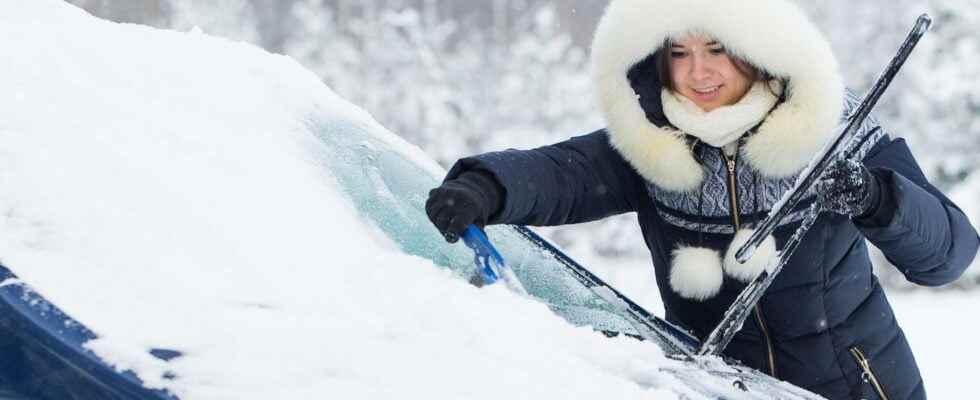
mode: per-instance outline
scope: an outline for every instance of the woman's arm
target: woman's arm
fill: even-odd
[[[911,282],[929,286],[938,286],[955,281],[973,261],[980,246],[980,238],[968,218],[959,208],[928,181],[913,156],[904,139],[891,140],[886,134],[865,159],[865,164],[881,183],[882,197],[880,206],[871,216],[854,221],[861,231]]]
[[[585,222],[635,210],[635,194],[644,189],[642,181],[617,151],[612,148],[606,133],[601,130],[587,135],[575,137],[563,142],[530,150],[510,150],[487,153],[459,160],[451,169],[445,180],[454,179],[466,171],[479,170],[490,173],[504,189],[503,203],[501,208],[489,218],[488,224],[517,224],[547,226]]]

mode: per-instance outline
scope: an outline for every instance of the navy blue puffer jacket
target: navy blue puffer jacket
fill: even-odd
[[[879,390],[891,399],[925,399],[924,385],[909,346],[872,269],[865,238],[880,249],[910,281],[931,287],[954,281],[975,258],[980,240],[965,214],[925,179],[904,140],[893,140],[880,132],[863,149],[864,161],[882,181],[890,201],[863,224],[833,213],[822,213],[787,266],[761,300],[758,309],[724,352],[745,364],[832,399],[879,398]],[[663,191],[642,177],[612,145],[605,129],[553,145],[525,151],[510,150],[461,159],[448,174],[450,179],[471,168],[491,173],[506,191],[504,207],[492,217],[491,224],[504,223],[543,226],[586,222],[621,213],[635,212],[651,255],[668,320],[690,330],[703,340],[746,284],[727,275],[720,293],[707,300],[694,300],[682,297],[669,284],[673,249],[686,242],[723,251],[733,237],[732,215],[704,216],[703,224],[685,225],[684,221],[699,220],[698,215],[685,215],[684,202],[656,196]],[[784,181],[757,177],[749,165],[738,164],[735,183],[741,224],[751,225],[765,217],[775,200],[765,192],[782,193]],[[718,150],[700,144],[695,151],[707,171],[716,164]],[[800,224],[798,219],[781,225],[774,234],[779,248]],[[729,210],[728,196],[714,196]],[[726,175],[708,175],[705,181],[720,180]],[[872,121],[864,129],[878,128]]]

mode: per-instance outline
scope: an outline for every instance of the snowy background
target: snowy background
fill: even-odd
[[[455,158],[472,153],[515,146],[520,149],[564,139],[602,126],[592,104],[586,68],[588,40],[604,2],[596,0],[72,0],[71,2],[102,18],[232,39],[226,44],[240,52],[243,61],[254,61],[251,48],[233,42],[242,41],[285,55],[265,71],[212,70],[209,53],[214,50],[203,44],[186,60],[166,60],[167,51],[156,52],[140,45],[154,33],[138,26],[127,27],[127,39],[121,41],[133,56],[129,65],[92,63],[82,72],[71,68],[75,58],[98,60],[105,50],[91,43],[120,44],[120,39],[86,24],[88,46],[70,42],[62,55],[45,53],[58,37],[45,37],[43,28],[6,36],[3,49],[18,49],[7,66],[8,107],[20,121],[40,132],[63,132],[79,126],[102,126],[96,137],[108,145],[83,160],[69,151],[86,143],[64,142],[66,137],[31,136],[34,142],[12,142],[30,149],[51,149],[39,159],[38,171],[46,171],[71,194],[89,193],[96,208],[98,193],[119,193],[117,184],[132,188],[133,203],[160,204],[159,198],[141,198],[141,176],[121,176],[118,182],[78,182],[43,160],[75,159],[93,169],[150,144],[115,136],[128,130],[158,133],[155,144],[179,147],[196,141],[194,135],[172,137],[173,131],[246,132],[209,143],[205,153],[187,156],[183,167],[159,178],[164,181],[192,176],[195,162],[212,162],[223,153],[215,143],[234,143],[252,149],[276,148],[267,159],[298,179],[290,182],[269,176],[266,169],[225,159],[228,176],[263,176],[269,185],[291,185],[289,190],[326,190],[310,183],[330,178],[311,176],[303,161],[298,132],[293,148],[263,136],[261,127],[286,124],[305,110],[303,104],[337,104],[332,94],[310,93],[310,98],[293,98],[296,88],[312,87],[319,78],[344,99],[361,106],[383,125],[447,167]],[[980,68],[980,37],[974,27],[980,25],[980,1],[833,1],[805,5],[830,35],[851,85],[861,91],[878,75],[919,12],[930,12],[937,22],[879,108],[879,116],[893,133],[906,137],[933,181],[952,194],[975,221],[980,220],[980,82],[972,75]],[[942,290],[910,288],[881,266],[891,299],[918,358],[932,398],[960,398],[971,386],[970,369],[980,350],[965,344],[980,324],[969,310],[980,303],[975,267],[961,281]],[[570,253],[642,304],[661,313],[645,249],[630,216],[580,227],[542,230],[570,251]],[[551,363],[580,365],[566,376],[549,375],[548,393],[585,393],[574,371],[611,378],[608,387],[622,387],[622,396],[638,397],[637,387],[624,383],[663,359],[623,343],[607,345],[591,343],[593,335],[554,333],[557,361],[537,358],[501,362],[546,368]],[[83,87],[137,68],[167,78],[166,64],[193,63],[201,68],[201,76],[186,78],[184,88],[169,77],[152,86],[146,76],[132,76],[139,89],[167,93],[173,101],[156,105],[160,124],[147,124],[127,103],[137,95],[111,90],[119,96],[59,99],[57,83]],[[216,206],[236,203],[220,196],[196,203],[197,216],[216,215],[227,223],[233,215],[255,215],[256,220],[239,222],[293,229],[289,221],[314,220],[328,216],[291,215],[287,208],[281,221],[247,212],[281,202],[271,194],[231,208]],[[463,304],[440,309],[445,293],[405,292],[415,306],[432,307],[433,316],[458,313],[458,308],[501,301],[506,307],[522,307],[508,302],[504,294],[480,293],[487,298],[475,302],[469,288],[446,283],[448,278],[433,271],[420,279],[446,290]],[[227,95],[213,99],[194,98],[199,91],[235,92],[228,82],[248,81],[247,77],[215,79],[226,74],[280,75],[283,70],[300,71],[282,79],[295,90],[283,91],[280,87],[250,87],[271,94],[256,102]],[[443,363],[465,363],[472,351],[494,354],[494,341],[472,331],[448,345]],[[238,126],[217,126],[235,119],[213,114],[209,101],[231,101],[231,111],[254,110],[264,117]],[[5,198],[6,205],[31,217],[32,208],[43,210],[44,201],[54,204],[59,194],[34,188],[39,197]],[[160,256],[152,269],[164,277],[170,264],[192,264],[209,253],[204,248]],[[386,377],[400,366],[371,372],[382,363],[366,359],[362,369],[342,369],[340,381]],[[58,238],[57,231],[29,218],[7,218],[38,235],[28,251]],[[142,233],[145,246],[116,250],[118,263],[170,239],[164,231]],[[490,330],[493,324],[559,324],[542,309],[527,310],[526,319],[478,322]],[[219,282],[222,271],[201,270],[186,281],[182,296],[202,296],[196,284]],[[323,307],[306,299],[276,299],[284,307],[297,313],[283,313],[295,325],[308,309]],[[207,390],[222,378],[209,369],[180,371],[199,380],[183,390]],[[80,303],[67,310],[99,326],[100,316],[110,314],[96,307],[103,298],[92,296],[92,310]],[[257,267],[281,258],[275,246],[242,256],[242,263]],[[165,210],[131,210],[140,215],[150,214],[153,224],[199,224],[201,220],[183,221]],[[167,347],[166,320],[144,327],[154,345]],[[298,277],[260,275],[251,282],[258,290],[269,283],[304,284]],[[266,303],[215,310],[246,321]],[[199,114],[193,121],[172,121],[165,117],[178,105]],[[7,19],[35,0],[0,0]],[[37,92],[16,91],[17,83],[61,79]],[[37,282],[71,292],[72,285],[39,272]],[[367,321],[383,340],[400,336],[381,321]],[[122,360],[150,343],[131,343],[129,348],[104,349],[105,355],[118,352]],[[414,342],[390,347],[408,360],[432,356],[410,353]],[[379,390],[423,390],[410,382],[390,382]],[[583,340],[594,353],[559,355]],[[48,59],[57,63],[19,69],[16,62]],[[426,264],[418,260],[367,258],[372,265],[392,262]],[[296,253],[295,268],[324,254]],[[259,343],[270,332],[253,332],[237,339]],[[138,366],[146,369],[147,377],[162,371],[151,359]],[[359,276],[365,288],[389,277]],[[242,305],[233,290],[218,304]],[[352,233],[349,240],[370,240],[373,232]],[[345,285],[324,286],[342,300]],[[314,228],[305,237],[337,236]],[[446,394],[472,393],[448,384]],[[17,157],[16,147],[5,146],[4,156]],[[141,159],[147,166],[176,160]],[[102,279],[117,279],[117,271],[106,272]],[[542,327],[543,332],[564,332],[554,326]],[[72,111],[51,119],[49,111]],[[303,347],[290,348],[303,360]],[[270,354],[248,355],[258,362]],[[297,388],[299,397],[315,388]],[[515,375],[510,382],[520,388],[521,380]],[[80,224],[83,220],[73,216],[62,217]],[[86,242],[65,242],[84,249]],[[260,387],[240,387],[241,394]]]

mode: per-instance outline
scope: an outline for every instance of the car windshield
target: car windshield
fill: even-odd
[[[437,186],[440,180],[409,156],[393,150],[393,146],[371,135],[367,129],[337,121],[331,121],[312,129],[325,144],[323,158],[342,189],[365,219],[379,228],[404,252],[432,260],[438,265],[448,268],[462,279],[470,279],[474,273],[474,254],[461,243],[448,245],[428,220],[423,208],[429,190]],[[635,320],[622,314],[622,308],[615,306],[582,283],[561,264],[554,254],[537,246],[510,226],[491,226],[486,229],[488,237],[514,271],[529,294],[545,303],[555,312],[573,324],[592,327],[607,333],[624,334],[639,337],[649,337],[637,329]]]

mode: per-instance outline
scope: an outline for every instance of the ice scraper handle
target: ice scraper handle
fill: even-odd
[[[500,277],[500,266],[504,266],[504,260],[489,241],[485,234],[475,225],[469,225],[464,232],[462,237],[466,245],[474,251],[477,273],[482,277],[484,284],[488,285],[496,282]]]
[[[477,272],[485,285],[490,285],[502,279],[510,289],[520,294],[528,294],[523,286],[514,274],[512,270],[506,265],[503,258],[490,242],[482,230],[475,225],[470,224],[464,232],[462,238],[465,244],[474,251],[475,259],[474,261]]]

